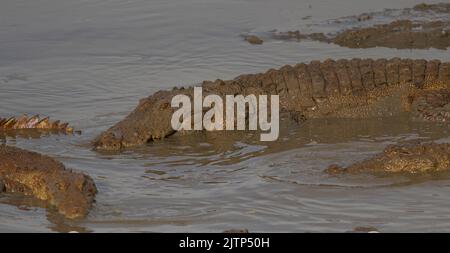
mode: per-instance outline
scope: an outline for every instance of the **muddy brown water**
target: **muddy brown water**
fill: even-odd
[[[450,60],[448,50],[349,49],[310,41],[299,43],[269,41],[257,46],[246,43],[240,34],[263,34],[274,29],[289,30],[330,19],[390,8],[410,7],[422,1],[368,1],[342,0],[300,1],[288,0],[276,1],[224,0],[142,1],[97,0],[85,1],[53,0],[25,1],[5,0],[0,5],[0,116],[39,113],[67,121],[83,131],[82,136],[54,135],[41,138],[30,136],[0,138],[2,142],[51,155],[69,167],[91,174],[99,189],[96,206],[86,219],[74,221],[64,219],[44,203],[31,198],[12,195],[0,195],[0,231],[22,232],[65,231],[96,232],[131,232],[140,231],[163,232],[219,232],[226,229],[241,228],[264,232],[346,232],[358,227],[373,227],[382,232],[407,231],[450,231],[450,175],[435,175],[411,178],[401,176],[378,178],[367,175],[332,177],[321,172],[331,163],[349,164],[381,151],[387,145],[412,139],[450,141],[448,124],[411,123],[403,116],[388,119],[356,120],[317,120],[298,125],[283,124],[280,140],[272,143],[258,143],[256,133],[213,134],[171,138],[118,154],[100,153],[90,151],[89,140],[122,118],[137,105],[138,99],[157,91],[179,85],[189,85],[218,78],[229,79],[241,74],[264,71],[268,68],[325,58],[380,57],[401,57]]]

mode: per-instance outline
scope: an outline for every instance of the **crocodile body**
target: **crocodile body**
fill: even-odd
[[[336,165],[331,166],[325,171],[331,175],[346,173],[354,174],[363,173],[368,173],[377,175],[394,174],[410,174],[437,173],[450,170],[450,143],[444,143],[440,144],[434,143],[408,143],[408,144],[388,146],[382,153],[374,157],[354,164],[347,167],[343,167]]]
[[[243,75],[239,76],[232,80],[203,81],[203,95],[214,94],[221,96],[237,94],[247,95],[254,94],[279,95],[280,111],[289,113],[299,118],[363,118],[391,116],[404,112],[415,110],[412,114],[414,119],[424,119],[430,121],[449,121],[450,67],[450,62],[445,62],[394,58],[392,59],[364,59],[313,61],[308,64],[301,63],[294,66],[287,65],[277,70],[271,69],[264,73]],[[150,141],[167,137],[174,133],[170,123],[171,117],[174,110],[170,105],[172,97],[181,93],[193,97],[193,87],[187,88],[175,88],[170,91],[161,91],[141,100],[137,108],[124,119],[103,133],[94,140],[94,148],[98,150],[119,150],[125,148],[144,144]],[[435,96],[428,95],[431,91]]]
[[[44,200],[55,206],[59,212],[69,218],[75,218],[84,217],[89,211],[93,202],[97,190],[92,178],[84,174],[72,171],[65,168],[63,164],[47,156],[17,148],[4,145],[0,145],[0,189],[4,192],[17,193],[34,196],[39,199]]]

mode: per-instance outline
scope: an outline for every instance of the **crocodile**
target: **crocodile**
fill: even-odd
[[[450,20],[444,21],[423,21],[397,20],[386,24],[378,24],[368,27],[361,27],[346,29],[334,35],[326,35],[323,33],[302,33],[298,30],[294,31],[280,32],[273,33],[272,37],[277,40],[300,41],[307,39],[327,43],[333,43],[342,47],[353,48],[364,48],[383,47],[401,49],[425,49],[434,48],[444,50],[450,47]]]
[[[366,118],[391,116],[410,111],[413,120],[423,120],[449,123],[450,119],[450,62],[442,62],[438,60],[406,59],[395,58],[389,59],[363,59],[355,58],[348,60],[344,59],[338,60],[313,61],[308,64],[300,63],[294,66],[286,65],[278,69],[271,69],[264,73],[241,75],[231,80],[203,81],[201,85],[203,89],[203,95],[214,94],[221,96],[228,94],[264,94],[279,95],[280,107],[281,112],[290,115],[295,119],[324,118]],[[106,130],[93,140],[93,146],[95,150],[118,150],[141,145],[156,140],[168,137],[176,133],[171,126],[171,117],[174,111],[171,105],[171,100],[175,95],[182,94],[193,97],[193,87],[182,87],[169,90],[159,91],[148,97],[140,100],[138,106],[124,119]]]
[[[364,48],[383,47],[401,49],[423,49],[434,48],[444,50],[450,47],[450,3],[440,3],[436,4],[419,4],[411,8],[406,8],[398,11],[397,15],[392,15],[392,10],[385,10],[384,12],[368,13],[364,13],[357,16],[345,17],[338,19],[327,21],[335,25],[353,23],[353,26],[348,25],[338,32],[324,34],[320,32],[308,33],[303,33],[298,30],[294,31],[280,32],[276,31],[271,34],[273,38],[279,40],[288,40],[301,41],[305,39],[328,43],[333,43],[340,46],[350,48]],[[382,16],[387,15],[395,19],[390,22],[386,23],[372,22],[369,26],[364,23],[371,22],[374,16]]]
[[[450,169],[450,143],[429,143],[414,142],[398,145],[390,145],[380,154],[368,159],[354,164],[347,167],[343,167],[338,165],[331,165],[325,172],[332,175],[343,174],[351,174],[366,173],[378,175],[393,174],[401,174],[412,175],[428,173],[436,173],[445,172]]]
[[[408,49],[412,48],[419,49],[435,48],[444,50],[450,47],[450,19],[446,21],[440,21],[414,22],[410,20],[399,20],[386,24],[375,25],[370,27],[348,29],[327,40],[327,41],[344,47],[353,48],[361,48],[384,47],[400,49]]]
[[[15,147],[4,145],[0,145],[0,192],[15,193],[34,196],[38,199],[46,201],[55,207],[59,213],[70,219],[81,218],[86,216],[94,203],[97,190],[93,179],[89,176],[80,172],[75,172],[66,168],[63,164],[48,156]],[[54,133],[53,132],[70,134],[76,132],[68,123],[60,123],[60,121],[50,121],[49,117],[42,118],[37,115],[30,117],[23,115],[20,117],[0,118],[0,134],[6,133],[10,136],[15,134],[19,135],[25,132],[33,132],[37,131]]]

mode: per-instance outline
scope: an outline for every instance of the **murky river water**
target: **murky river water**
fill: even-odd
[[[182,138],[177,137],[119,154],[101,154],[90,150],[89,143],[96,135],[121,119],[135,107],[139,99],[159,90],[218,78],[229,79],[243,73],[261,72],[269,68],[317,59],[363,57],[402,57],[450,60],[448,50],[345,49],[334,45],[307,41],[300,43],[268,40],[262,46],[251,46],[240,35],[248,33],[263,34],[274,29],[285,30],[322,22],[328,19],[391,8],[410,7],[422,1],[409,0],[391,1],[321,0],[283,1],[255,0],[83,0],[0,0],[0,116],[38,113],[67,121],[83,131],[81,136],[50,136],[43,138],[7,138],[6,143],[51,155],[69,167],[91,174],[99,189],[96,206],[86,219],[75,221],[66,220],[34,199],[8,195],[0,195],[0,231],[72,231],[117,232],[140,231],[171,232],[218,232],[231,228],[247,228],[251,231],[272,232],[323,231],[344,232],[359,226],[370,226],[382,231],[450,231],[450,176],[443,175],[433,178],[376,178],[368,175],[335,177],[321,173],[331,163],[349,164],[381,151],[386,145],[417,138],[450,142],[448,125],[412,124],[403,117],[392,119],[360,121],[311,121],[300,126],[284,124],[279,141],[271,143],[259,143],[249,134],[213,134]]]

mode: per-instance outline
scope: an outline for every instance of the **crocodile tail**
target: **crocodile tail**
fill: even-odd
[[[61,131],[67,133],[73,133],[74,129],[67,123],[60,123],[60,121],[50,121],[50,118],[48,117],[41,118],[39,115],[36,115],[29,117],[25,114],[17,118],[16,117],[4,118],[0,118],[0,131],[5,130],[33,129],[48,130],[54,130]]]

